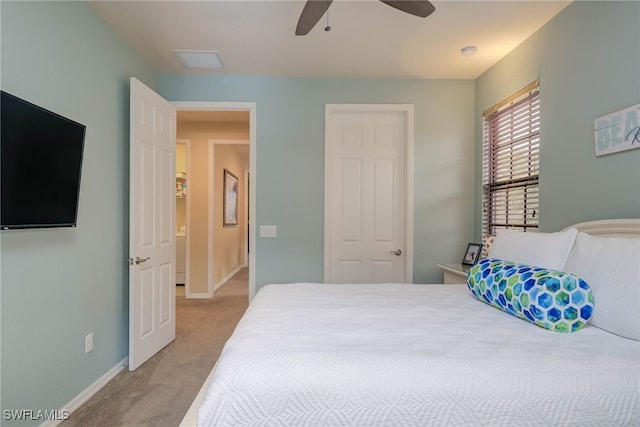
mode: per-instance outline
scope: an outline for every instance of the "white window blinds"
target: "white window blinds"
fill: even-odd
[[[536,231],[538,227],[539,205],[539,182],[540,112],[539,85],[537,81],[484,112],[483,129],[483,236],[494,235],[497,229],[514,228],[524,231]]]

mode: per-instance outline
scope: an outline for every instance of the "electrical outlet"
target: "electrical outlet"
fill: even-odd
[[[85,336],[85,355],[93,350],[93,333],[89,333],[89,334]]]

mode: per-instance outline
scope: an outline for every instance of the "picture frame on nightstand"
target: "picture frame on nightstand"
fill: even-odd
[[[480,257],[483,245],[479,243],[473,243],[469,242],[461,263],[463,265],[472,266],[477,262]]]

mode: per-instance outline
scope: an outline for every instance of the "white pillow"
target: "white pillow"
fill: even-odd
[[[527,265],[562,271],[577,234],[577,229],[571,228],[564,231],[552,233],[528,232],[523,232],[508,230],[497,230],[496,237],[489,251],[489,257]]]
[[[569,256],[565,265],[565,271],[576,275],[584,280],[590,285],[594,299],[594,311],[589,323],[602,329],[618,335],[640,341],[640,238],[591,236],[581,232],[576,239],[575,245]]]

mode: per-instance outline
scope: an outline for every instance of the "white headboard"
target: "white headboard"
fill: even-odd
[[[579,223],[566,228],[577,228],[578,230],[591,235],[614,236],[640,237],[640,218],[633,218],[631,219],[621,219],[599,220]]]

